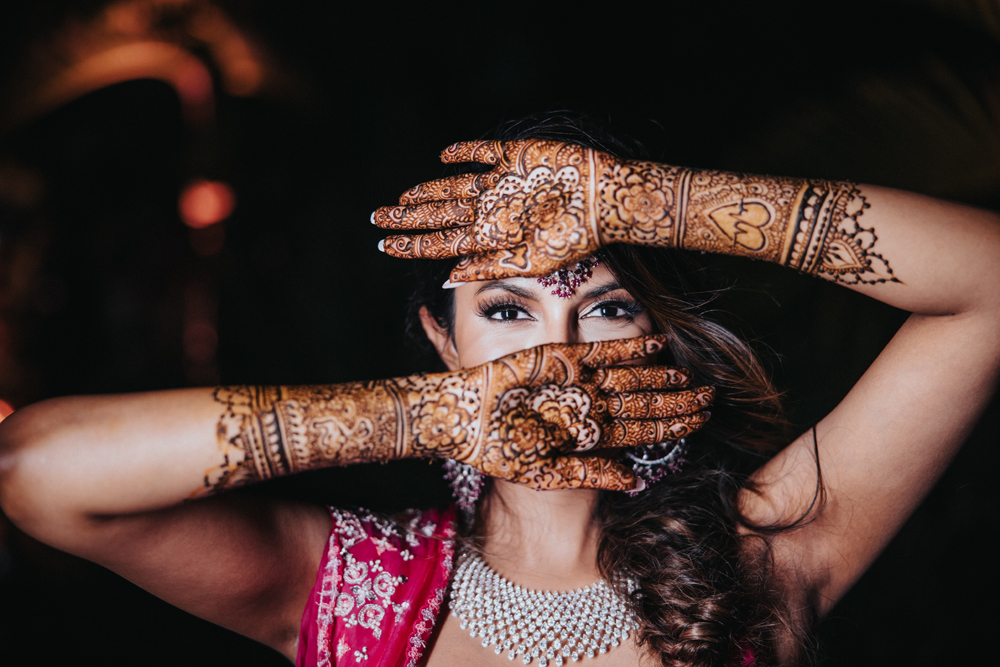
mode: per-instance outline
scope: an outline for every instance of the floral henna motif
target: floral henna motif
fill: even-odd
[[[386,229],[436,229],[431,234],[388,237],[383,249],[398,257],[463,257],[450,275],[453,283],[523,275],[544,276],[590,255],[601,246],[616,243],[634,243],[742,256],[769,261],[845,284],[897,282],[888,261],[875,250],[877,238],[873,229],[865,228],[857,221],[868,205],[853,183],[772,177],[687,169],[646,162],[620,160],[592,149],[546,140],[526,140],[511,142],[477,142],[456,144],[441,154],[444,162],[476,161],[495,166],[488,174],[457,176],[416,187],[401,198],[401,206],[378,209],[372,220]],[[474,205],[473,221],[466,212],[443,219],[444,203],[461,196],[465,212]],[[433,201],[439,208],[425,208]]]
[[[257,387],[220,387],[214,393],[214,399],[225,407],[217,427],[217,437],[221,449],[225,452],[223,465],[219,469],[206,472],[204,484],[206,490],[219,490],[323,466],[342,465],[362,461],[386,461],[399,456],[395,422],[392,418],[398,399],[392,393],[394,388],[386,381],[325,386]]]
[[[441,193],[458,193],[476,200],[475,222],[467,227],[423,235],[389,237],[382,246],[387,253],[402,257],[442,258],[487,253],[509,273],[524,275],[546,275],[569,263],[585,258],[598,249],[599,241],[590,202],[594,152],[578,146],[551,141],[531,140],[504,144],[488,142],[451,147],[441,156],[448,162],[474,160],[497,165],[488,178],[483,174],[456,176],[418,186],[401,196],[399,207],[382,207],[371,216],[374,223],[386,229],[446,229],[454,224],[440,224],[436,210],[422,209],[429,202],[456,196]]]
[[[861,228],[856,219],[868,206],[853,183],[759,176],[711,171],[697,171],[642,162],[619,162],[602,155],[598,189],[602,239],[604,243],[621,242],[663,246],[742,256],[769,261],[846,284],[897,281],[887,261],[872,250],[876,239],[873,230]],[[662,191],[662,199],[644,193]]]
[[[601,367],[655,354],[663,343],[652,337],[578,345],[547,345],[526,350],[471,369],[370,382],[323,386],[218,388],[214,396],[224,407],[217,430],[223,464],[205,474],[204,493],[314,468],[408,457],[449,458],[469,463],[487,474],[546,488],[601,484],[606,488],[629,489],[635,482],[631,472],[617,463],[601,463],[563,455],[568,452],[611,446],[634,446],[686,435],[704,423],[714,394],[710,388],[676,392],[688,383],[686,371],[664,367]]]

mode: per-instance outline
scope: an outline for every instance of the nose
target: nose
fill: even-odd
[[[544,334],[546,343],[576,343],[580,342],[580,333],[579,324],[576,318],[571,316],[569,309],[565,309],[565,312],[554,313],[553,316],[546,318]]]

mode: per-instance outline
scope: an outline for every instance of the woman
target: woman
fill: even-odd
[[[451,271],[448,294],[435,290],[421,298],[421,323],[450,371],[441,374],[329,387],[192,390],[128,396],[57,399],[21,410],[2,424],[2,499],[5,513],[38,539],[102,563],[182,608],[266,643],[302,663],[453,664],[507,661],[470,637],[441,601],[452,571],[450,513],[420,512],[392,524],[355,512],[327,512],[318,508],[218,491],[311,467],[414,456],[460,460],[499,480],[487,490],[459,551],[464,574],[478,549],[486,566],[527,589],[572,590],[605,577],[625,604],[618,614],[629,638],[588,659],[594,664],[794,664],[802,656],[801,637],[859,577],[943,470],[994,389],[998,365],[1000,229],[993,214],[869,186],[700,172],[616,158],[606,152],[558,141],[460,144],[444,154],[448,162],[480,161],[495,168],[417,187],[373,219],[386,228],[444,230],[387,239],[384,249],[401,257],[462,258]],[[745,345],[695,313],[652,273],[660,259],[615,243],[721,252],[769,260],[826,278],[915,313],[837,409],[759,468],[747,453],[765,450],[776,420],[774,394]],[[720,394],[702,438],[690,437],[684,468],[646,489],[612,449],[683,439],[705,424],[714,385]],[[688,372],[672,366],[614,366],[632,360],[647,362],[663,346]],[[449,594],[461,615],[483,603],[465,590],[456,585]],[[583,637],[570,635],[557,650],[580,647]],[[535,277],[553,275],[555,294]],[[603,614],[582,610],[584,620],[599,621]],[[575,279],[553,271],[576,267]]]

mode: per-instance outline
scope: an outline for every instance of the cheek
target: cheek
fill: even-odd
[[[629,323],[622,323],[597,317],[581,319],[580,336],[580,342],[592,342],[636,337],[653,333],[654,329],[651,319],[647,313],[641,313]]]
[[[455,344],[459,362],[463,368],[470,368],[524,349],[534,346],[531,333],[528,328],[517,325],[497,325],[477,316],[466,318],[456,318],[455,329]]]

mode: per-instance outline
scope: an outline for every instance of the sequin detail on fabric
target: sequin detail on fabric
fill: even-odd
[[[415,666],[421,657],[444,597],[451,571],[454,511],[440,512],[433,510],[407,513],[399,523],[362,511],[331,510],[333,524],[317,598],[316,645],[316,665],[322,667],[361,663],[391,666]]]

